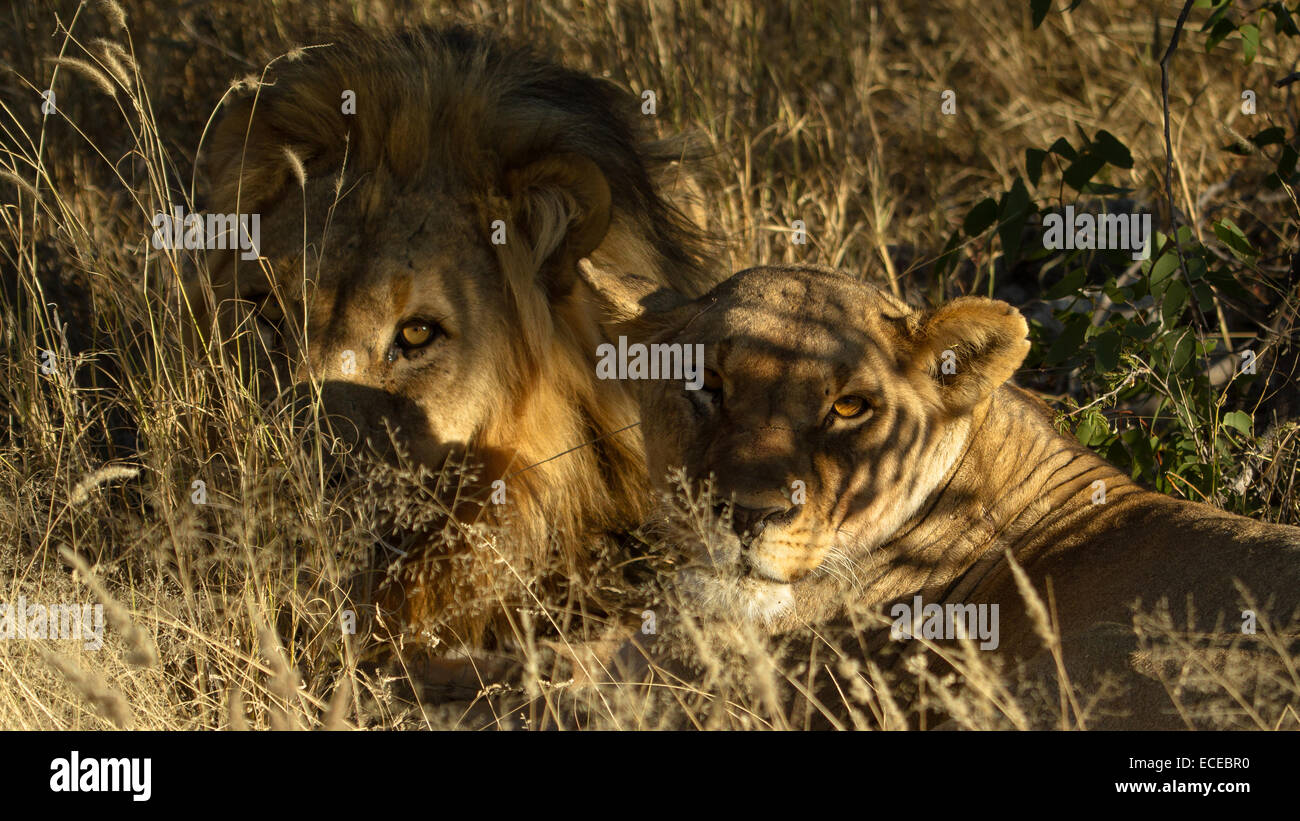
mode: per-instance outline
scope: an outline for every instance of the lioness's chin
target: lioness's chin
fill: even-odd
[[[722,576],[713,570],[683,570],[680,579],[682,590],[708,613],[725,618],[738,618],[768,627],[792,612],[794,607],[794,596],[791,584],[777,582],[750,575],[735,577]]]
[[[794,609],[794,596],[791,584],[774,582],[746,576],[740,583],[741,606],[745,615],[749,620],[771,626],[779,619],[789,614]]]

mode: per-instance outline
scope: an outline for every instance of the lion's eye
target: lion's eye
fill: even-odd
[[[243,296],[243,300],[251,304],[252,317],[272,330],[279,333],[281,324],[286,317],[278,298],[269,292],[262,292]]]
[[[855,418],[863,414],[869,406],[868,402],[862,397],[854,395],[847,395],[836,399],[832,406],[832,410],[837,417],[845,419]]]
[[[284,313],[277,299],[267,298],[262,301],[258,310],[259,316],[272,323],[278,323],[284,319]]]
[[[720,391],[723,387],[723,381],[721,376],[715,371],[711,369],[705,369],[703,376],[702,385],[704,389],[713,392]]]
[[[408,351],[426,346],[438,336],[441,329],[434,323],[422,320],[412,320],[402,325],[399,330],[397,341],[400,346]]]

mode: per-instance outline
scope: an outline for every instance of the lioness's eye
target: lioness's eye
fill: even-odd
[[[707,416],[723,405],[723,380],[720,374],[714,370],[706,368],[698,374],[700,378],[699,390],[695,390],[688,384],[684,395],[689,398],[696,413],[702,417]]]
[[[854,395],[846,395],[838,399],[833,403],[832,409],[835,415],[841,418],[848,419],[854,418],[860,416],[868,407],[868,403],[864,398]]]
[[[441,330],[436,324],[422,320],[412,320],[402,325],[399,330],[397,342],[404,349],[411,350],[427,345],[435,339]]]

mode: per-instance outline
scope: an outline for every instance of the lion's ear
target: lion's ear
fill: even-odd
[[[204,149],[203,166],[211,186],[211,200],[222,209],[233,210],[237,201],[241,211],[253,211],[273,197],[285,183],[290,172],[279,144],[285,141],[265,122],[266,118],[254,116],[255,103],[252,98],[235,101],[216,123]],[[276,146],[274,151],[268,151],[268,146]]]
[[[556,154],[509,172],[507,182],[516,225],[524,232],[532,260],[552,298],[568,295],[576,281],[576,263],[598,247],[609,229],[611,218],[611,194],[607,179],[597,164],[588,158],[575,154]]]
[[[1004,302],[981,297],[962,297],[943,305],[924,319],[915,351],[916,364],[929,373],[940,383],[945,405],[954,412],[968,411],[991,394],[1012,376],[1022,363],[1030,348],[1027,323],[1018,310]]]

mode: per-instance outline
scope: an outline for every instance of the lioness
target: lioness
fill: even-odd
[[[510,631],[511,603],[536,601],[529,587],[542,572],[581,577],[606,533],[632,525],[644,515],[644,472],[634,402],[621,383],[597,380],[592,362],[602,337],[596,298],[576,276],[575,263],[586,257],[599,269],[648,271],[655,281],[695,294],[709,283],[700,231],[667,199],[682,145],[653,141],[635,98],[609,83],[461,28],[380,34],[356,31],[273,64],[266,78],[228,108],[207,141],[208,212],[260,215],[259,260],[246,261],[235,251],[210,254],[210,290],[197,281],[191,299],[215,345],[243,344],[270,395],[314,382],[336,430],[359,445],[387,454],[391,433],[414,460],[437,471],[449,462],[469,464],[472,481],[453,482],[455,516],[463,522],[501,524],[490,540],[436,539],[414,548],[390,591],[409,625],[455,645],[481,646]]]
[[[666,477],[679,467],[693,489],[709,481],[731,530],[707,558],[711,570],[693,580],[707,600],[779,630],[835,618],[849,602],[874,608],[895,603],[1001,605],[997,653],[1027,661],[1045,651],[1007,557],[1014,557],[1056,618],[1065,660],[1079,676],[1140,663],[1131,640],[1111,641],[1115,622],[1132,634],[1133,604],[1165,601],[1190,630],[1237,632],[1248,605],[1235,586],[1240,581],[1283,627],[1300,605],[1300,528],[1267,524],[1151,492],[1054,427],[1044,404],[1008,382],[1028,353],[1027,324],[1007,303],[976,297],[959,298],[926,314],[847,274],[811,267],[762,267],[742,271],[694,301],[645,281],[612,278],[587,270],[630,336],[650,343],[702,344],[707,368],[700,391],[664,380],[638,382],[650,477],[664,493],[674,492]],[[1166,703],[1148,709],[1131,700],[1132,720],[1116,726],[1184,726]]]

